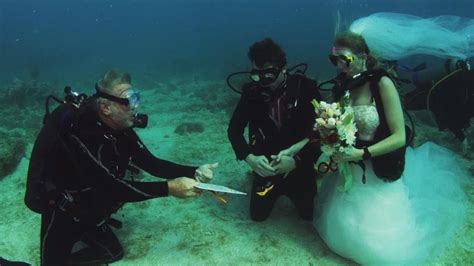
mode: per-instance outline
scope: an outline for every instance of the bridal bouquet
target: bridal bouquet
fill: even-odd
[[[312,103],[317,117],[315,122],[314,129],[320,133],[321,141],[321,150],[328,158],[336,152],[344,153],[352,149],[355,142],[357,129],[354,120],[354,113],[352,108],[350,105],[350,97],[349,92],[346,92],[341,101],[336,103],[327,103],[323,101],[319,102],[313,99]],[[338,170],[345,180],[344,186],[339,189],[346,191],[352,186],[352,174],[348,162],[338,163]]]

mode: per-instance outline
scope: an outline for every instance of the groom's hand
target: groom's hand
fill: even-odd
[[[260,156],[256,156],[252,154],[249,154],[246,158],[245,160],[247,164],[251,167],[251,169],[259,175],[263,177],[266,177],[276,175],[275,170],[265,156],[261,155]]]
[[[295,159],[291,156],[285,155],[284,156],[272,155],[272,160],[271,164],[274,168],[276,172],[276,174],[284,174],[285,178],[290,172],[296,168],[296,163]]]

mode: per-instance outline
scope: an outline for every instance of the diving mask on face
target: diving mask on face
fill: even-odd
[[[140,95],[139,91],[131,89],[129,90],[127,90],[125,94],[127,101],[128,99],[128,104],[127,104],[131,110],[135,110],[139,107],[140,101]]]
[[[105,93],[101,92],[100,90],[96,88],[96,96],[102,98],[104,98],[117,103],[128,106],[131,110],[135,110],[139,107],[140,99],[140,95],[138,91],[136,90],[131,89],[127,90],[125,94],[125,98],[118,97]]]
[[[108,99],[109,100],[129,107],[134,113],[133,121],[134,125],[132,126],[139,128],[146,128],[148,121],[148,117],[146,114],[142,114],[137,112],[140,102],[140,93],[136,90],[130,89],[125,92],[125,98],[118,97],[105,93],[101,92],[96,85],[96,96],[102,98]]]
[[[345,64],[348,68],[353,61],[354,61],[354,57],[350,55],[335,54],[332,54],[328,55],[328,57],[329,61],[335,66],[337,66],[338,62],[340,62],[344,64]]]
[[[280,73],[280,69],[274,68],[267,68],[265,69],[252,69],[250,73],[250,79],[264,86],[267,85],[272,84],[278,77]]]

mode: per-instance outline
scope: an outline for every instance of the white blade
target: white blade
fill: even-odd
[[[242,195],[246,195],[246,193],[235,190],[224,186],[206,183],[202,183],[198,182],[196,186],[195,184],[195,187],[200,189],[218,192],[225,193],[235,194]]]

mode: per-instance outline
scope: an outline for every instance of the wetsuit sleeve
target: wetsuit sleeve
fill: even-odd
[[[231,118],[228,128],[227,132],[228,138],[235,153],[238,160],[243,160],[251,153],[250,148],[244,137],[244,131],[247,126],[249,122],[249,105],[245,98],[246,97],[241,97]]]
[[[193,178],[197,167],[181,165],[168,161],[160,159],[153,155],[146,147],[134,132],[134,142],[132,145],[132,162],[141,169],[149,173],[154,176],[163,178],[168,179],[173,179],[179,177],[186,177]]]
[[[168,185],[166,181],[158,182],[137,182],[120,179],[113,180],[109,179],[108,181],[114,183],[110,185],[113,187],[110,191],[113,191],[113,197],[116,201],[121,202],[137,202],[159,197],[164,197],[168,196]]]
[[[67,150],[71,157],[69,160],[74,162],[70,168],[75,170],[76,173],[73,178],[69,179],[70,186],[74,188],[78,187],[82,189],[85,187],[90,189],[90,196],[85,198],[97,199],[98,205],[107,204],[108,199],[119,202],[129,202],[140,201],[158,197],[168,196],[168,185],[166,181],[154,182],[138,182],[126,180],[116,176],[117,173],[104,165],[102,161],[109,161],[108,153],[104,153],[105,157],[100,159],[94,156],[94,152],[89,148],[85,142],[82,142],[80,138],[75,135],[71,135],[68,137],[64,138],[65,142],[63,146]],[[94,140],[89,139],[89,143]]]

